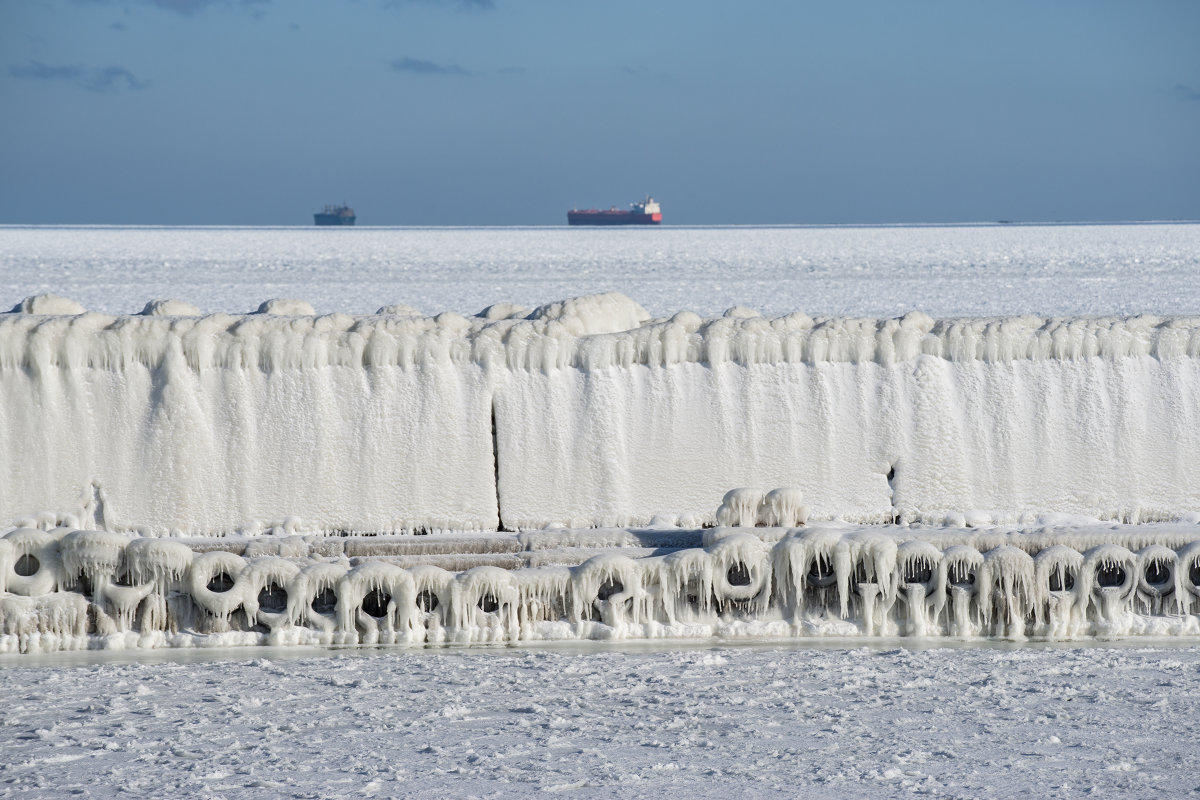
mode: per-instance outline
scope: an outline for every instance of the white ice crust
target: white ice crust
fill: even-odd
[[[132,537],[105,531],[17,529],[0,538],[0,652],[36,652],[62,649],[232,645],[483,644],[576,639],[866,637],[933,637],[1061,640],[1132,636],[1194,636],[1200,633],[1200,530],[1179,524],[1067,530],[970,532],[823,525],[809,528],[718,527],[704,531],[594,531],[465,537],[276,537],[179,540]]]
[[[529,313],[504,305],[472,318],[450,312],[424,318],[399,308],[374,316],[310,315],[304,304],[272,300],[257,315],[112,316],[31,299],[0,319],[0,521],[39,520],[46,510],[78,509],[70,523],[116,530],[204,535],[296,528],[309,532],[384,532],[713,523],[721,499],[732,487],[793,487],[802,494],[805,518],[974,525],[1018,521],[1053,513],[1132,522],[1183,518],[1200,506],[1200,319],[1160,317],[935,319],[916,312],[894,319],[728,316],[706,319],[688,311],[655,320],[630,298],[608,293],[549,304]]]

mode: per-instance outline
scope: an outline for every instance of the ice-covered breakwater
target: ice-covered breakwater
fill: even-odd
[[[0,651],[22,652],[85,648],[279,644],[467,644],[579,639],[840,636],[928,636],[1070,639],[1092,636],[1200,634],[1200,535],[1193,526],[1138,526],[1134,532],[940,533],[845,528],[716,528],[705,531],[647,530],[568,531],[470,537],[271,537],[185,540],[136,537],[101,531],[17,529],[0,540]]]
[[[811,519],[979,524],[1061,513],[1125,521],[1176,519],[1200,511],[1200,318],[934,319],[916,312],[895,320],[814,318],[799,313],[767,320],[741,308],[708,320],[687,312],[656,320],[623,295],[603,295],[558,302],[530,311],[500,304],[470,318],[448,312],[429,318],[397,305],[370,316],[312,315],[307,304],[275,301],[254,314],[198,316],[186,303],[152,302],[141,315],[90,314],[68,301],[34,298],[0,317],[0,520],[45,527],[56,523],[158,534],[210,535],[280,529],[308,532],[385,532],[642,525],[655,520],[687,526],[708,525],[725,490],[738,486],[793,486],[802,491]]]

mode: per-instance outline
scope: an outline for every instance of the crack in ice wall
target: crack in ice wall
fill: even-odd
[[[162,316],[163,303],[141,316],[31,314],[27,310],[76,311],[72,304],[27,301],[0,319],[0,521],[103,503],[103,523],[112,529],[213,534],[281,526],[331,532],[637,525],[658,519],[690,525],[710,524],[720,499],[734,486],[796,487],[814,519],[979,523],[1058,513],[1130,521],[1179,518],[1200,507],[1200,318],[1118,318],[934,320],[918,312],[886,320],[731,315],[707,320],[687,311],[659,320],[619,294],[557,302],[531,312],[499,305],[474,318],[448,313],[425,319],[399,307],[371,316],[280,316],[271,312],[246,315]]]

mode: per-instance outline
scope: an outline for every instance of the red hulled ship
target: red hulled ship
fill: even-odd
[[[661,205],[648,195],[644,201],[631,204],[630,210],[621,210],[613,207],[608,210],[593,209],[568,211],[568,225],[656,225],[662,223]]]

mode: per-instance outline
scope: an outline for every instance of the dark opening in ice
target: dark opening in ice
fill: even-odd
[[[418,608],[423,612],[428,613],[437,609],[439,605],[439,600],[437,594],[430,590],[423,590],[417,595],[416,602]]]
[[[827,557],[823,555],[820,555],[811,562],[807,575],[807,583],[822,588],[832,585],[836,581],[836,576],[831,564]]]
[[[929,582],[932,578],[933,573],[932,569],[932,565],[925,561],[918,560],[907,562],[903,576],[903,584],[924,584]]]
[[[960,564],[954,564],[949,568],[948,575],[948,580],[951,585],[965,587],[974,585],[976,578],[975,572],[966,565]]]
[[[1168,584],[1172,582],[1172,573],[1169,565],[1164,561],[1155,559],[1146,566],[1145,573],[1145,579],[1147,584],[1158,589],[1166,588]]]
[[[481,597],[478,604],[479,608],[486,613],[491,613],[496,612],[499,608],[499,604],[497,600],[493,595],[488,594]]]
[[[335,612],[337,604],[337,596],[332,588],[326,587],[314,596],[310,604],[311,608],[315,613],[325,615],[332,614]]]
[[[1117,564],[1102,564],[1097,568],[1096,575],[1096,580],[1098,585],[1103,588],[1116,587],[1123,585],[1126,580],[1126,573],[1124,568]]]
[[[40,562],[33,554],[23,554],[17,561],[13,569],[17,575],[23,577],[28,577],[37,573],[40,568]]]
[[[727,582],[732,586],[747,586],[751,584],[751,577],[749,568],[743,563],[739,561],[731,565],[728,569],[726,575]]]
[[[90,579],[85,573],[81,572],[77,577],[75,583],[76,591],[84,595],[93,595],[93,587]]]
[[[225,571],[211,577],[207,584],[207,589],[215,593],[223,593],[228,591],[233,588],[234,583],[233,579]]]
[[[380,618],[386,616],[388,605],[392,598],[386,593],[380,589],[376,588],[367,594],[364,598],[361,605],[362,610],[371,617]]]
[[[609,578],[600,586],[596,597],[601,601],[606,601],[615,595],[622,593],[624,589],[623,583],[613,578]]]
[[[1054,570],[1049,577],[1049,590],[1053,592],[1073,591],[1075,583],[1075,577],[1073,571],[1069,570]]]
[[[288,600],[288,595],[285,589],[273,582],[261,590],[258,596],[258,603],[260,610],[272,613],[281,613],[286,609]]]

